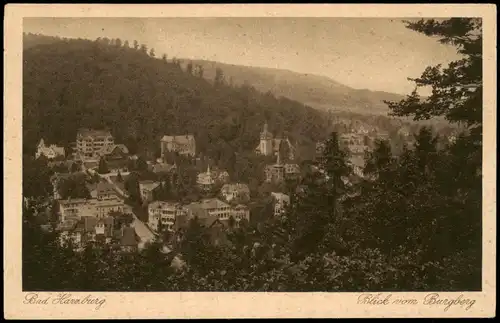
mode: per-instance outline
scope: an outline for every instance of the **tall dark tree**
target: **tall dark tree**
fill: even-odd
[[[193,73],[193,63],[191,61],[187,64],[186,69],[186,71],[187,73],[192,75]]]
[[[91,198],[90,193],[86,185],[85,176],[74,176],[72,177],[66,178],[60,181],[57,188],[60,195],[62,199],[75,198],[73,199],[80,198]]]
[[[154,58],[155,56],[155,52],[154,48],[151,48],[149,54],[149,56]]]
[[[214,85],[216,86],[220,86],[224,84],[224,76],[223,72],[221,68],[216,68],[214,80]]]
[[[140,45],[139,44],[137,40],[134,40],[133,45],[134,49],[137,50],[138,50]]]
[[[99,174],[105,174],[109,173],[109,169],[107,163],[105,159],[105,157],[101,157],[99,161],[98,170],[97,170]]]
[[[404,100],[400,102],[388,102],[389,106],[396,116],[412,116],[416,120],[425,120],[432,117],[441,116],[454,123],[463,123],[472,130],[476,137],[480,140],[482,120],[482,24],[481,18],[452,18],[444,21],[430,20],[420,20],[416,22],[407,22],[408,28],[432,37],[438,38],[441,43],[455,46],[457,50],[464,58],[450,63],[448,67],[444,68],[440,65],[427,67],[420,78],[413,79],[417,87],[430,87],[434,90],[429,97],[422,99],[416,90]]]

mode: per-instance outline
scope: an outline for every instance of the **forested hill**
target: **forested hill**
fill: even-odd
[[[222,79],[217,82],[209,82],[197,70],[187,71],[181,68],[180,62],[156,58],[152,51],[138,44],[124,44],[120,42],[105,40],[66,40],[33,46],[24,50],[23,83],[23,133],[25,153],[32,154],[36,144],[42,136],[46,141],[66,145],[75,140],[78,127],[109,128],[119,142],[123,142],[131,146],[146,147],[151,151],[159,149],[159,139],[166,134],[179,134],[194,133],[197,141],[197,150],[210,154],[217,150],[249,150],[255,147],[264,122],[268,121],[270,130],[278,135],[289,136],[291,140],[305,144],[312,143],[323,136],[327,130],[327,120],[321,112],[295,101],[261,93],[249,86],[229,86]]]
[[[277,96],[283,96],[303,103],[322,110],[332,110],[336,112],[349,112],[364,115],[388,115],[389,107],[382,101],[399,101],[405,97],[397,94],[379,91],[372,91],[365,89],[356,89],[352,88],[326,77],[310,74],[303,74],[286,70],[269,68],[253,67],[220,63],[211,61],[197,60],[190,63],[203,66],[206,79],[212,80],[218,68],[222,69],[227,80],[237,85],[246,83],[250,84],[260,91],[265,92],[269,91]],[[191,61],[185,60],[181,63],[185,66]]]
[[[63,39],[53,36],[42,35],[30,33],[24,33],[23,36],[23,49],[26,49],[40,45],[49,44],[51,44],[62,41]]]

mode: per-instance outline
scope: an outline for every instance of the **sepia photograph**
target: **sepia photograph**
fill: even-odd
[[[263,17],[87,17],[55,16],[22,18],[22,66],[21,112],[22,162],[22,214],[15,216],[22,229],[21,286],[24,304],[43,304],[49,291],[51,304],[93,304],[97,310],[103,303],[96,292],[248,292],[265,293],[358,293],[357,304],[383,304],[399,292],[426,292],[422,303],[467,311],[476,303],[465,292],[483,292],[484,237],[483,72],[483,18],[470,16],[416,16],[412,17]],[[457,299],[445,299],[444,292],[465,293]]]

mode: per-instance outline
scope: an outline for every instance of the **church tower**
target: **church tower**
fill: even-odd
[[[259,149],[261,154],[267,156],[272,155],[273,151],[272,142],[273,144],[273,138],[272,134],[268,131],[268,126],[267,121],[264,125],[264,126],[263,130],[260,135],[260,144]]]

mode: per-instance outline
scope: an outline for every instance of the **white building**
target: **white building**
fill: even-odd
[[[139,184],[139,188],[141,196],[143,203],[148,203],[154,199],[153,193],[155,189],[157,189],[160,185],[160,183],[155,181],[148,180],[146,181],[140,181]]]
[[[283,214],[286,209],[286,208],[290,203],[290,198],[287,194],[277,192],[273,192],[271,193],[275,201],[274,206],[274,215],[277,216]]]
[[[111,198],[107,199],[75,199],[59,200],[60,223],[64,223],[68,220],[80,219],[87,216],[91,217],[102,218],[107,217],[111,211],[112,212],[131,213],[130,207],[124,203],[124,201],[118,198]]]
[[[161,140],[160,139],[161,154],[164,159],[167,152],[176,152],[181,155],[185,155],[189,156],[194,157],[196,153],[196,145],[194,136],[190,134],[185,135],[173,136],[163,136]]]
[[[114,148],[114,139],[109,131],[102,130],[98,130],[86,129],[83,128],[78,130],[77,135],[76,148],[77,152],[77,156],[82,160],[99,160],[100,156],[101,156],[103,151],[107,151],[110,146]]]
[[[288,138],[282,139],[278,138],[274,138],[272,133],[269,132],[267,123],[265,123],[263,129],[263,130],[260,134],[260,140],[259,145],[255,148],[255,152],[262,155],[267,156],[277,156],[279,153],[281,148],[285,145],[288,150],[288,156],[286,156],[289,160],[293,160],[295,157],[295,152],[296,148],[291,143]]]
[[[198,202],[194,202],[186,206],[187,211],[187,215],[191,218],[197,217],[200,218],[204,217],[211,216],[215,217],[221,220],[228,220],[231,215],[231,206],[228,204],[218,199],[214,198],[204,199]]]
[[[212,189],[216,182],[214,176],[213,172],[211,172],[210,167],[208,164],[207,171],[202,173],[198,174],[197,179],[197,184],[202,190],[207,191],[211,189]]]
[[[65,157],[65,151],[64,147],[62,147],[54,145],[46,146],[44,141],[42,137],[37,147],[37,150],[35,154],[36,159],[43,155],[47,158],[49,159],[53,159],[59,156],[64,157]]]
[[[185,210],[180,203],[176,203],[159,201],[156,201],[149,204],[148,209],[148,223],[150,228],[156,232],[158,231],[160,222],[166,230],[172,231],[173,225],[177,217],[182,216],[187,214],[186,208]]]

